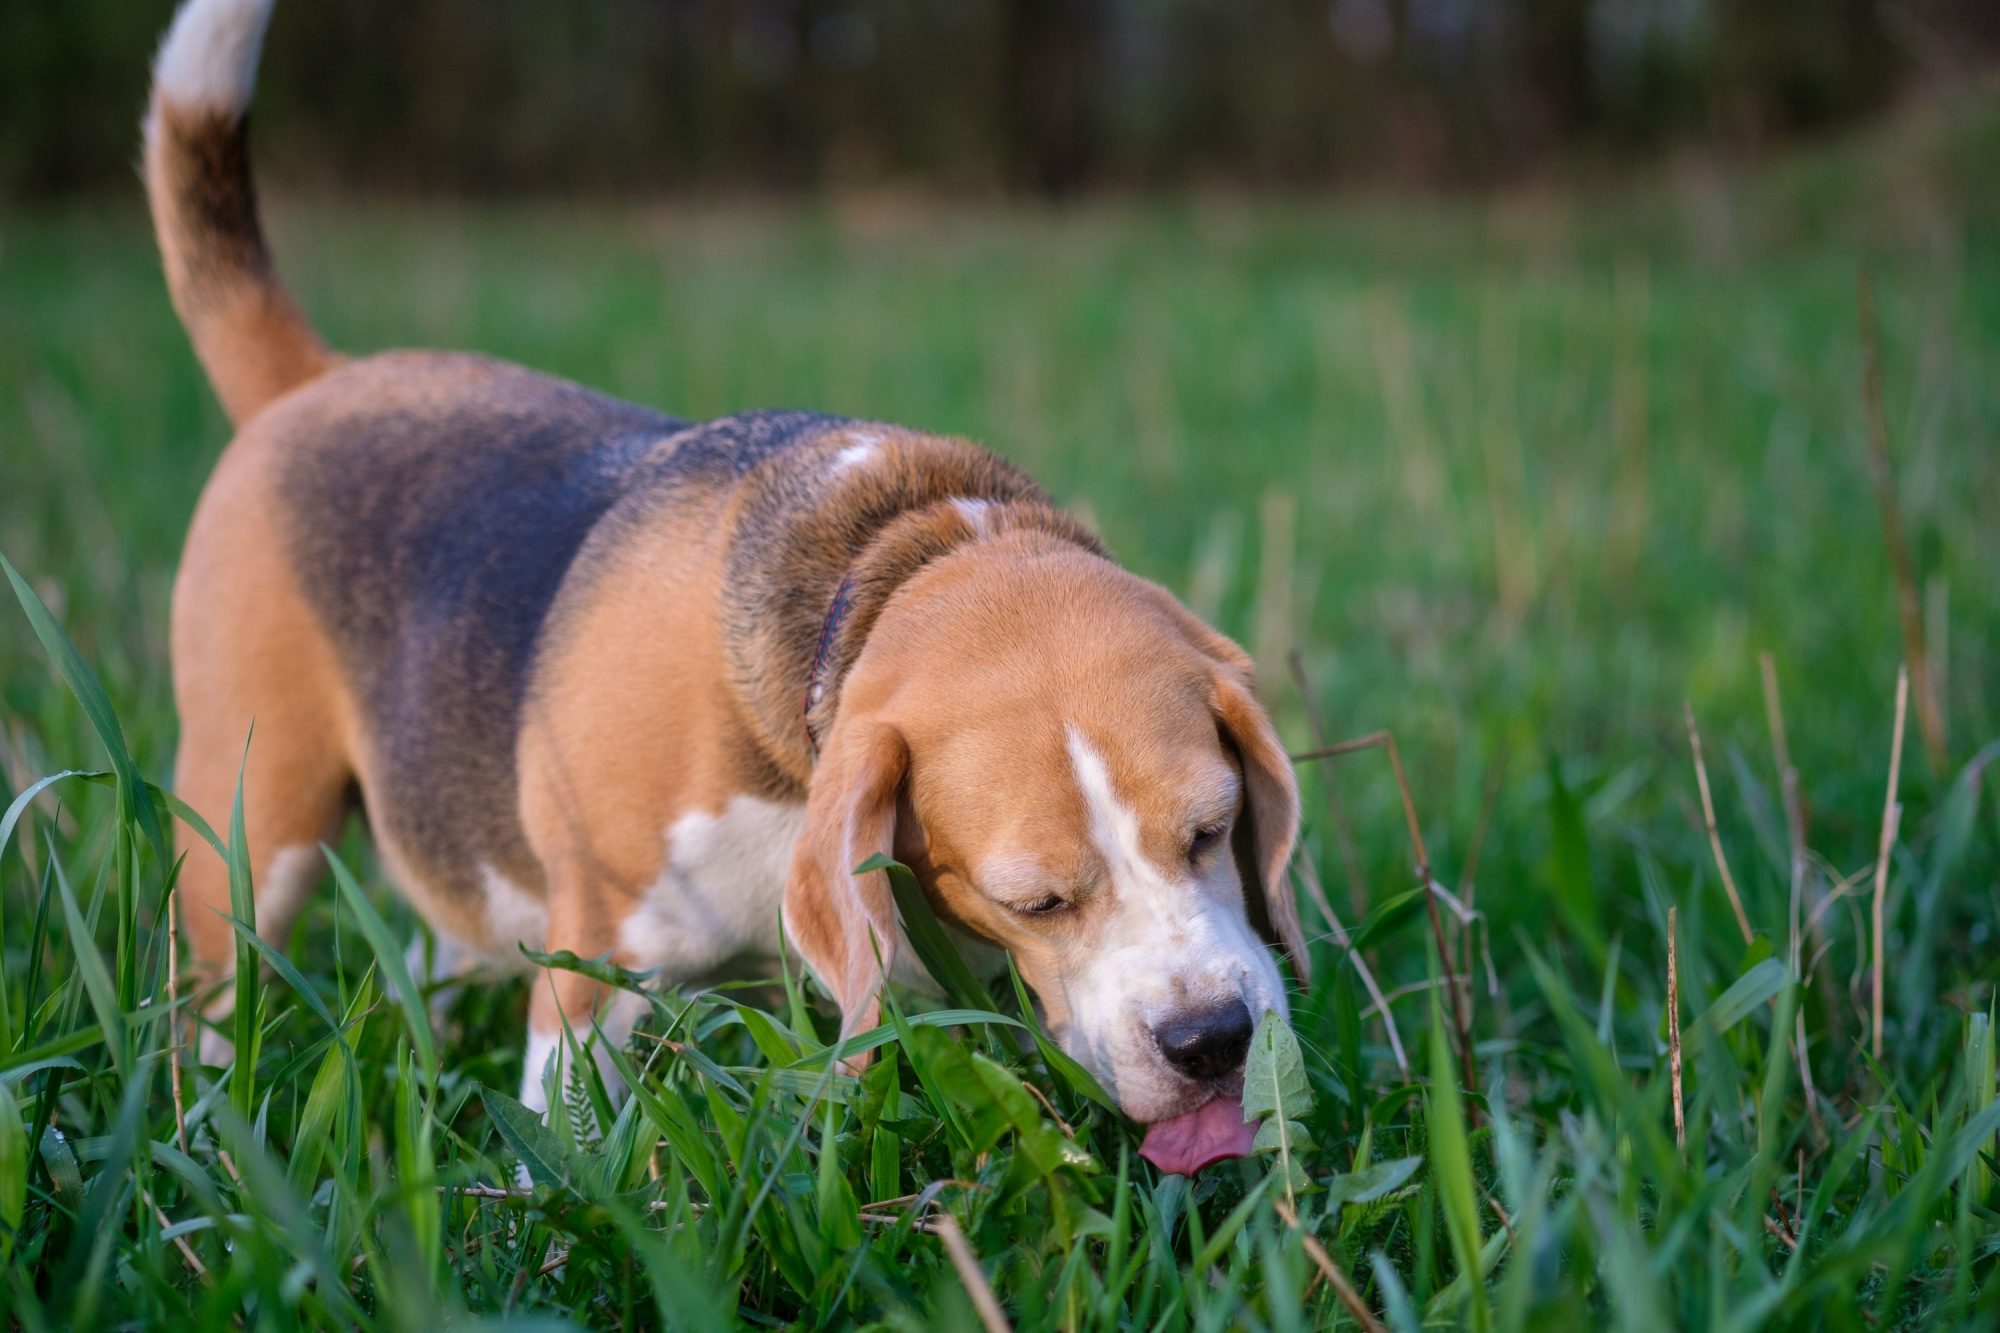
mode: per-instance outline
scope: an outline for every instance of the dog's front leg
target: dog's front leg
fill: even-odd
[[[611,1059],[612,1050],[622,1050],[648,1005],[643,995],[610,987],[573,971],[551,968],[537,972],[529,1008],[521,1101],[532,1110],[546,1114],[554,1107],[584,1105],[580,1087],[574,1086],[576,1052],[588,1050],[615,1107],[628,1092]],[[552,951],[568,950],[581,957],[599,957],[610,951],[610,944],[578,919],[572,896],[553,891],[547,947]],[[608,1128],[585,1123],[574,1126],[583,1131]]]

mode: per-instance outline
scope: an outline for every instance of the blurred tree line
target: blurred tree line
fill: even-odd
[[[1966,77],[2000,54],[2000,0],[321,0],[288,0],[276,13],[256,115],[268,171],[289,181],[484,194],[543,191],[786,190],[878,184],[1049,194],[1198,184],[1306,189],[1356,184],[1481,186],[1522,179],[1556,166],[1633,161],[1686,145],[1740,152],[1862,116],[1910,86]],[[129,177],[150,54],[172,0],[0,0],[0,190],[13,199],[122,186]]]

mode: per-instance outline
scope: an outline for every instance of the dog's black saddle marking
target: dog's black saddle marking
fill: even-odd
[[[454,880],[473,875],[478,862],[520,866],[528,857],[516,815],[514,745],[541,629],[566,574],[589,535],[619,500],[705,478],[723,482],[839,420],[806,412],[762,412],[695,425],[523,369],[469,357],[452,359],[454,371],[478,378],[472,391],[448,395],[435,412],[401,405],[373,412],[365,405],[307,439],[285,466],[282,485],[291,516],[292,552],[309,597],[327,624],[370,722],[384,807],[370,816],[388,820],[406,853],[422,857],[427,872]]]

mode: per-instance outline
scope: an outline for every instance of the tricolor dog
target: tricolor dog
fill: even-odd
[[[877,852],[909,863],[947,924],[1017,961],[1055,1035],[1147,1130],[1147,1155],[1181,1172],[1248,1147],[1238,1096],[1253,1023],[1287,1001],[1268,941],[1305,963],[1285,873],[1299,821],[1294,777],[1240,650],[1154,584],[1123,570],[1027,476],[979,446],[892,425],[780,410],[691,423],[489,358],[420,350],[347,358],[326,349],[275,278],[254,203],[244,122],[271,0],[187,0],[160,49],[146,130],[145,177],[173,303],[236,430],[194,512],[173,596],[171,647],[181,728],[178,790],[213,822],[226,818],[254,721],[243,792],[260,933],[281,940],[324,867],[317,848],[360,802],[387,872],[436,933],[448,964],[523,963],[519,946],[604,957],[681,985],[775,956],[782,935],[838,1005],[845,1035],[875,1026],[884,971],[913,971],[885,876],[854,869]],[[623,1041],[635,1019],[629,995],[553,969],[532,984],[524,1098],[539,1108],[575,1039]],[[205,977],[226,979],[234,957],[224,862],[193,843],[181,883],[185,933]]]

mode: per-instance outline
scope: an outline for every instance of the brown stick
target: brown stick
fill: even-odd
[[[1900,820],[1900,807],[1897,800],[1909,688],[1909,671],[1906,665],[1898,673],[1891,760],[1874,875],[1872,911],[1872,983],[1871,1006],[1872,1025],[1871,1052],[1878,1061],[1882,1058],[1885,923],[1884,910],[1889,856]]]
[[[1346,878],[1350,905],[1358,919],[1364,919],[1367,911],[1367,898],[1365,881],[1342,800],[1330,776],[1323,782],[1330,823],[1341,858],[1343,872]],[[1324,747],[1327,743],[1323,721],[1311,687],[1303,655],[1295,649],[1288,656],[1289,667],[1300,695],[1315,744]]]
[[[1670,905],[1668,910],[1667,987],[1669,1049],[1673,1116],[1677,1148],[1684,1153],[1686,1144],[1683,1093],[1683,1063],[1677,954],[1677,908]]]
[[[1383,1325],[1363,1301],[1349,1279],[1315,1236],[1301,1227],[1294,1208],[1286,1199],[1274,1199],[1275,1209],[1286,1225],[1298,1233],[1303,1247],[1332,1287],[1338,1298],[1359,1325],[1369,1333],[1382,1333]]]
[[[1288,756],[1294,764],[1320,760],[1383,747],[1391,743],[1391,734],[1383,729],[1356,738],[1336,743],[1320,746],[1310,750]]]
[[[1741,901],[1719,837],[1701,742],[1690,703],[1684,701],[1684,715],[1692,751],[1708,840],[1726,893],[1746,944],[1751,942],[1754,935]]]
[[[1788,839],[1790,892],[1789,908],[1793,971],[1803,979],[1801,970],[1802,950],[1801,933],[1803,902],[1808,876],[1808,863],[1804,806],[1799,776],[1790,756],[1778,680],[1772,655],[1767,651],[1760,654],[1760,665],[1767,716],[1779,778]]]
[[[1362,737],[1326,746],[1292,757],[1294,762],[1305,762],[1373,748],[1387,748],[1403,807],[1407,829],[1417,863],[1416,868],[1449,993],[1454,1003],[1450,1005],[1465,1089],[1477,1088],[1470,1033],[1469,994],[1462,988],[1437,905],[1430,864],[1403,764],[1392,731],[1380,730]],[[1473,1117],[1477,1119],[1476,1107],[1467,1107]]]
[[[1918,719],[1933,774],[1941,776],[1947,771],[1947,748],[1944,718],[1930,670],[1914,565],[1904,533],[1896,493],[1883,397],[1882,374],[1874,288],[1867,268],[1857,271],[1857,313],[1862,355],[1862,396],[1868,431],[1870,475],[1884,532],[1885,545],[1896,589],[1898,615],[1908,669],[1915,682]]]
[[[205,1279],[208,1275],[208,1270],[189,1245],[184,1236],[175,1236],[173,1242],[180,1251],[189,1267],[196,1277]],[[173,1224],[165,1213],[148,1193],[146,1199],[163,1231],[170,1228]]]
[[[1789,851],[1789,964],[1794,976],[1805,985],[1802,913],[1808,866],[1803,806],[1798,774],[1791,760],[1774,659],[1768,651],[1760,653],[1760,670],[1774,755],[1779,772]],[[1803,1007],[1795,1015],[1794,1049],[1809,1115],[1816,1130],[1825,1134],[1812,1077]]]
[[[962,1283],[965,1287],[987,1333],[1012,1333],[1012,1328],[955,1217],[941,1209],[931,1220]]]

